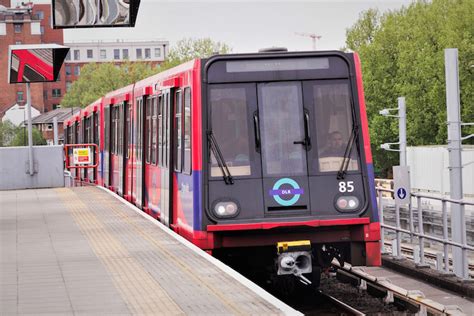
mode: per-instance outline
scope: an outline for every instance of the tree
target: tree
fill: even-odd
[[[28,144],[28,134],[26,128],[17,128],[15,136],[12,141],[11,146],[27,146]],[[47,144],[46,140],[43,137],[41,133],[38,129],[34,128],[32,128],[33,144],[34,146],[45,145]]]
[[[157,73],[157,70],[152,68],[151,64],[140,62],[126,62],[118,67],[112,63],[94,63],[88,64],[81,68],[81,74],[78,80],[74,82],[62,100],[62,106],[67,107],[85,107],[107,93]]]
[[[227,44],[220,42],[215,42],[208,38],[198,39],[186,38],[177,42],[175,47],[171,48],[166,60],[159,66],[159,70],[162,71],[176,66],[180,64],[196,58],[206,58],[216,54],[225,54],[230,53],[232,49]]]
[[[472,102],[474,95],[474,85],[472,64],[474,59],[474,33],[472,13],[474,9],[474,2],[469,0],[435,0],[414,2],[410,6],[381,15],[373,9],[363,13],[355,24],[346,31],[346,48],[358,52],[361,58],[368,117],[376,170],[386,170],[398,162],[398,155],[381,150],[379,145],[386,142],[395,142],[398,138],[398,121],[393,119],[382,117],[377,113],[384,108],[392,108],[397,106],[397,97],[405,95],[407,110],[407,139],[408,145],[446,144],[447,137],[444,52],[445,48],[459,48],[459,69],[461,92],[461,110],[462,120],[466,122],[474,122],[474,109]],[[464,134],[474,133],[474,128],[463,128]]]
[[[3,123],[0,119],[0,147],[6,147],[10,145],[18,129],[15,125],[8,120],[4,121]]]

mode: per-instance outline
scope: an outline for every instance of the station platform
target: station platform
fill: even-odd
[[[257,286],[149,217],[142,212],[109,193],[97,187],[78,187],[49,189],[0,191],[0,315],[34,314],[87,315],[95,314],[134,315],[278,315],[287,314],[296,315],[301,314],[275,298]]]

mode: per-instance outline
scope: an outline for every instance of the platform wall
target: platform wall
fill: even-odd
[[[4,147],[0,148],[0,190],[24,189],[37,188],[51,188],[64,186],[64,171],[63,146],[33,146],[34,158],[34,175],[28,174],[29,166],[28,147]]]

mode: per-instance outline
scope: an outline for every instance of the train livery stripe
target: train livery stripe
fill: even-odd
[[[371,214],[372,214],[373,221],[378,222],[379,220],[379,216],[377,204],[375,185],[374,186],[375,181],[373,163],[367,164],[368,178],[368,183],[373,185],[369,185],[370,191],[370,197],[372,206],[372,210]]]
[[[366,109],[364,93],[363,85],[362,80],[361,66],[360,59],[357,53],[354,53],[354,57],[356,73],[357,90],[358,90],[359,105],[362,128],[364,143],[364,148],[366,159],[366,163],[371,165],[372,161],[372,157],[370,143],[370,136],[368,128],[368,122],[366,113]]]
[[[320,227],[324,226],[347,225],[355,225],[366,224],[370,223],[370,219],[365,217],[363,218],[340,219],[328,220],[312,220],[308,221],[288,222],[272,222],[256,223],[234,224],[230,224],[208,225],[207,227],[208,231],[226,231],[249,230],[272,229],[280,227],[294,227],[299,226]]]

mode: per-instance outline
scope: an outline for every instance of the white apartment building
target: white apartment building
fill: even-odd
[[[65,46],[70,47],[70,51],[64,63],[74,64],[79,63],[102,62],[122,62],[126,60],[133,61],[145,61],[158,63],[164,61],[168,52],[169,42],[165,40],[141,41],[129,41],[120,40],[113,42],[100,41],[88,42],[73,42],[65,43]]]

